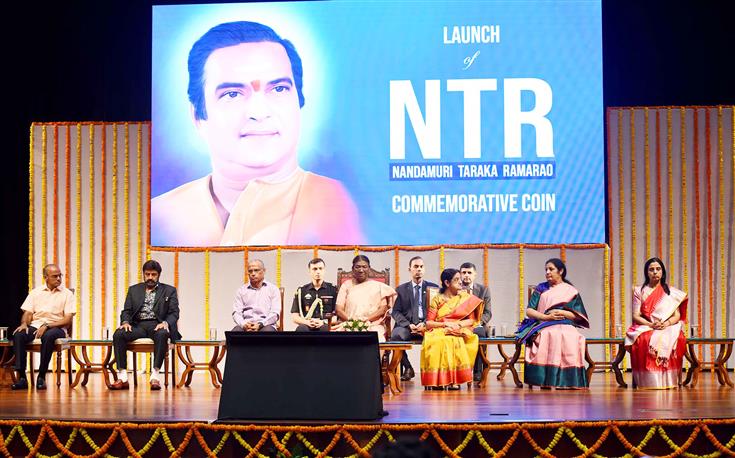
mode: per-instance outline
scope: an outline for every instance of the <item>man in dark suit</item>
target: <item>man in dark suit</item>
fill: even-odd
[[[168,340],[179,340],[182,336],[178,333],[177,326],[179,311],[177,293],[175,287],[158,282],[162,268],[157,261],[147,260],[142,267],[144,282],[129,287],[123,310],[121,314],[121,325],[113,335],[113,346],[118,369],[118,379],[110,388],[114,390],[128,389],[127,370],[127,343],[140,338],[151,338],[154,342],[154,361],[150,381],[151,390],[160,390],[159,372],[168,349]]]
[[[470,262],[465,262],[460,267],[460,274],[463,287],[474,295],[483,300],[484,306],[480,324],[472,330],[480,338],[487,338],[486,327],[492,317],[490,293],[489,288],[479,283],[474,282],[477,273],[476,266]],[[474,381],[480,381],[483,369],[483,363],[478,350],[474,366],[473,377]]]
[[[411,275],[411,281],[401,284],[396,288],[397,298],[393,308],[392,315],[395,322],[391,335],[391,341],[409,341],[413,339],[421,339],[425,330],[425,324],[428,305],[424,303],[426,287],[438,287],[434,283],[423,280],[424,272],[424,260],[419,256],[415,256],[409,260],[409,271]],[[401,361],[402,378],[403,381],[413,379],[415,373],[405,352]]]

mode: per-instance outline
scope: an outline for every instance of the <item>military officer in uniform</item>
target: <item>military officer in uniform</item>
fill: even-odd
[[[291,310],[293,322],[297,324],[296,331],[304,332],[313,331],[329,331],[328,319],[334,314],[334,306],[337,293],[336,287],[332,284],[324,281],[325,263],[322,258],[314,258],[307,263],[312,281],[297,289],[293,302]]]

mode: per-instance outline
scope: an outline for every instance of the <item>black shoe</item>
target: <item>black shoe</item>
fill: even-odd
[[[43,379],[40,375],[37,379],[36,384],[36,389],[39,390],[46,390],[45,376]]]
[[[27,379],[23,378],[21,378],[16,382],[11,385],[11,389],[14,390],[19,390],[26,389],[28,388],[28,384]]]
[[[415,373],[412,367],[407,367],[400,379],[403,381],[408,381],[414,378],[415,377]]]

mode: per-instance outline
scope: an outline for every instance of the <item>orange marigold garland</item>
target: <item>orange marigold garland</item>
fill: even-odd
[[[58,137],[59,133],[58,124],[55,124],[53,130],[53,198],[53,243],[54,245],[52,257],[53,262],[58,263],[59,261],[59,242],[60,238],[59,231],[59,178],[58,164],[59,160],[59,144]]]
[[[624,221],[625,211],[624,207],[625,199],[624,189],[623,146],[623,110],[618,110],[618,229],[618,257],[620,264],[619,268],[620,274],[620,305],[621,325],[625,326],[625,315],[627,295],[626,292],[625,259],[625,226]]]
[[[31,124],[29,136],[29,207],[28,232],[28,290],[33,289],[34,279],[33,265],[34,259],[34,215],[35,211],[34,204],[34,185],[35,187],[34,162],[35,149],[34,132],[35,124]]]
[[[207,338],[210,325],[210,279],[211,275],[210,270],[210,252],[205,250],[204,255],[204,322],[203,335]],[[205,360],[209,360],[209,347],[206,348],[205,355],[206,353]]]
[[[638,259],[637,256],[637,247],[638,243],[637,238],[637,196],[636,192],[637,184],[637,164],[635,116],[635,108],[631,108],[629,121],[630,125],[630,176],[631,183],[630,192],[630,214],[631,222],[630,226],[631,240],[631,262],[630,266],[631,272],[631,277],[635,282],[638,277],[637,272]],[[627,324],[625,308],[621,312],[622,324],[624,328]]]
[[[397,286],[400,284],[400,266],[399,249],[396,247],[394,250],[394,285]]]
[[[71,217],[70,190],[71,168],[70,163],[71,159],[70,138],[70,125],[66,123],[65,130],[65,138],[66,140],[64,149],[65,165],[65,189],[64,193],[65,221],[64,239],[65,247],[64,251],[65,267],[64,272],[67,276],[67,285],[70,285],[72,280],[68,277],[71,273],[71,242],[72,238],[71,229]]]
[[[714,257],[713,249],[712,222],[712,197],[713,199],[711,176],[712,178],[711,161],[711,122],[710,109],[704,110],[705,120],[705,149],[704,153],[705,165],[705,192],[707,203],[706,209],[707,217],[706,247],[707,265],[707,273],[708,297],[710,306],[708,311],[709,319],[709,337],[715,337],[715,319],[716,307],[714,291],[715,282],[713,261]],[[715,348],[713,344],[710,348],[710,353],[713,357]]]
[[[89,175],[88,226],[89,231],[88,250],[88,262],[90,266],[94,266],[95,262],[95,194],[95,153],[94,149],[95,133],[93,124],[88,124],[88,171]],[[88,268],[88,283],[89,287],[88,296],[88,338],[93,338],[94,307],[95,303],[94,296],[95,272],[95,268]]]
[[[123,179],[124,187],[123,193],[124,197],[124,235],[123,239],[124,243],[124,279],[123,281],[125,285],[130,284],[129,276],[130,272],[130,184],[130,148],[129,123],[125,122],[124,127],[124,177]]]
[[[248,274],[247,269],[248,271],[249,257],[249,252],[247,247],[246,246],[243,250],[243,267],[244,271],[243,278],[243,283],[247,283],[248,281]]]
[[[608,335],[615,321],[614,282],[614,256],[609,256],[609,266],[610,274],[608,287],[612,293],[610,296],[610,301],[608,307],[609,319],[606,324]],[[608,183],[613,183],[612,178],[612,145],[612,135],[610,129],[610,124],[612,116],[612,110],[608,108],[606,119],[606,131],[610,134],[608,135],[607,173]],[[607,237],[609,250],[613,250],[613,215],[612,192],[607,192],[608,216],[609,220]]]
[[[667,204],[668,210],[669,247],[668,272],[671,282],[675,282],[674,246],[675,248],[674,225],[674,210],[673,179],[673,158],[672,151],[673,145],[672,122],[672,109],[670,106],[667,110],[667,166],[668,180],[667,184],[668,190],[668,199]]]
[[[681,211],[680,250],[680,254],[682,262],[682,281],[683,289],[689,293],[691,292],[691,287],[688,276],[688,233],[687,229],[688,225],[688,221],[687,174],[687,161],[686,128],[686,107],[680,107],[680,150],[681,172],[681,181],[680,185],[681,195],[681,201],[680,205]],[[687,320],[686,326],[688,330],[690,320]]]
[[[136,245],[138,264],[138,271],[140,271],[145,260],[145,246],[143,238],[143,211],[142,207],[143,195],[142,151],[142,125],[138,123],[137,128],[136,151],[136,176],[137,180],[136,187],[138,199],[136,199],[137,221],[137,241]],[[146,358],[146,367],[149,371],[150,360]],[[140,366],[142,355],[138,352],[138,362]]]
[[[650,151],[649,128],[649,110],[647,106],[644,109],[644,178],[645,200],[644,204],[645,212],[644,218],[645,222],[644,257],[647,259],[651,254],[651,218],[650,203],[651,199],[650,178]]]
[[[44,266],[48,263],[48,253],[47,255],[48,239],[47,229],[48,227],[47,220],[48,206],[47,183],[47,163],[48,159],[47,154],[47,126],[42,124],[41,155],[41,206],[42,204],[41,215],[41,265]]]
[[[725,167],[723,141],[723,106],[718,106],[718,174],[719,230],[720,274],[719,291],[720,289],[720,304],[721,308],[720,313],[721,333],[721,337],[727,337],[727,293],[726,272],[728,268],[726,261],[725,232],[725,182],[724,177]]]
[[[106,234],[107,230],[106,225],[106,188],[107,184],[106,175],[106,159],[107,153],[106,146],[106,125],[102,124],[101,129],[100,180],[100,279],[100,321],[102,330],[106,325],[106,305],[107,301],[106,292],[106,259],[107,239]]]
[[[655,162],[656,184],[656,252],[658,257],[664,258],[663,249],[662,224],[662,190],[661,161],[660,122],[660,110],[656,108],[654,132],[656,133],[655,140]]]
[[[694,205],[695,215],[694,219],[695,225],[694,239],[695,247],[695,258],[697,290],[697,323],[699,326],[700,336],[703,335],[702,329],[703,319],[703,288],[702,265],[700,215],[700,180],[699,182],[700,168],[699,133],[699,108],[693,109],[693,152],[694,168],[693,172],[694,178]],[[699,354],[701,361],[702,355],[701,350]]]
[[[395,440],[391,433],[419,433],[422,440],[432,438],[437,446],[448,456],[458,456],[474,437],[490,456],[506,456],[520,436],[541,456],[551,456],[562,437],[566,435],[583,456],[592,456],[612,436],[630,453],[644,455],[649,443],[657,435],[673,452],[667,456],[699,456],[687,452],[701,432],[717,452],[733,455],[735,436],[723,445],[709,428],[735,425],[734,419],[718,420],[656,420],[575,422],[488,424],[403,424],[331,425],[310,426],[294,425],[218,425],[202,423],[150,423],[146,424],[63,422],[39,420],[22,421],[4,420],[0,425],[14,427],[5,441],[0,434],[0,449],[5,453],[17,433],[31,455],[38,453],[47,438],[64,455],[80,457],[71,450],[75,434],[81,435],[89,447],[95,451],[94,456],[105,455],[116,441],[120,441],[131,456],[142,456],[148,453],[158,438],[162,438],[171,456],[180,456],[184,453],[197,453],[191,446],[193,437],[206,455],[212,456],[219,452],[230,435],[248,452],[248,456],[263,456],[265,445],[270,441],[285,457],[292,454],[286,447],[287,439],[293,435],[315,456],[326,456],[342,439],[360,456],[366,456],[383,434],[391,442]],[[498,452],[494,452],[484,439],[482,432],[513,432]],[[683,444],[674,443],[664,427],[692,428]],[[137,451],[127,434],[134,431],[148,431],[152,433],[146,444]],[[575,431],[586,430],[604,428],[595,442],[589,446],[583,444]],[[649,428],[643,438],[635,445],[626,438],[620,428]],[[320,450],[307,438],[306,434],[332,434],[332,439],[324,449]],[[202,430],[224,433],[216,449],[212,450],[206,443],[201,433]],[[86,429],[105,429],[112,432],[103,445],[98,447]],[[544,449],[532,436],[532,432],[556,430],[551,441]],[[74,428],[66,444],[62,444],[53,428]],[[39,435],[33,444],[22,427],[40,427]],[[169,430],[186,432],[175,448],[168,434]],[[372,438],[363,446],[353,437],[354,433],[372,433]],[[451,446],[442,433],[460,434],[465,437],[458,444],[456,438]],[[248,443],[240,433],[255,433],[260,436],[255,445]],[[284,439],[280,442],[276,434],[285,432]]]
[[[115,260],[111,263],[112,271],[112,319],[114,329],[117,317],[118,289],[118,256],[119,252],[118,239],[118,179],[117,175],[118,171],[118,127],[116,123],[112,123],[113,140],[112,151],[112,243],[112,259]]]
[[[282,251],[281,247],[278,247],[276,251],[276,285],[279,289],[282,285]]]
[[[76,172],[75,176],[76,204],[76,225],[75,229],[76,237],[76,265],[75,270],[76,292],[75,296],[76,302],[75,327],[76,337],[80,339],[82,335],[81,320],[82,305],[81,302],[81,283],[82,275],[81,271],[82,259],[82,231],[81,227],[82,217],[82,199],[81,180],[82,158],[82,138],[81,134],[82,126],[79,122],[76,126]]]

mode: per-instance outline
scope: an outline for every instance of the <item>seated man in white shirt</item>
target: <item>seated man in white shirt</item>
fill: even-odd
[[[46,389],[45,378],[54,348],[56,339],[68,337],[68,333],[75,311],[74,295],[70,290],[61,285],[62,274],[58,266],[54,264],[48,264],[43,269],[44,284],[32,290],[22,305],[23,314],[20,325],[13,333],[13,344],[16,358],[15,369],[18,374],[18,381],[10,386],[14,390],[27,389],[28,385],[25,371],[27,358],[26,345],[38,337],[41,341],[41,357],[36,384],[38,390]]]

